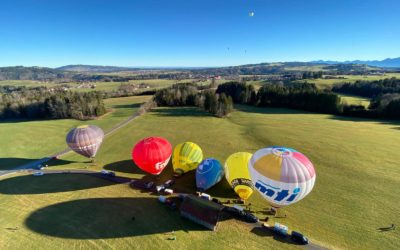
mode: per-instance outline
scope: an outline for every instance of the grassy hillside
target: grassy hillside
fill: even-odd
[[[399,196],[400,172],[398,166],[400,155],[397,150],[400,146],[398,138],[400,123],[370,121],[307,113],[282,109],[263,109],[241,106],[227,119],[215,118],[193,108],[160,108],[139,118],[105,140],[97,158],[97,166],[89,166],[84,158],[73,153],[69,154],[63,159],[69,164],[56,166],[52,168],[103,168],[115,171],[122,175],[144,179],[144,173],[136,168],[131,160],[131,149],[138,140],[147,136],[164,136],[174,145],[188,140],[198,143],[202,148],[206,157],[215,157],[223,162],[230,154],[239,151],[253,152],[268,145],[284,145],[300,150],[314,162],[317,173],[317,180],[314,190],[302,201],[282,210],[288,217],[274,220],[286,224],[292,229],[302,231],[314,241],[331,248],[356,249],[396,249],[400,248],[399,231],[379,232],[378,228],[394,224],[399,225],[397,198]],[[50,239],[53,247],[65,247],[71,244],[76,247],[135,246],[139,240],[142,248],[157,246],[184,248],[193,247],[199,248],[210,247],[243,248],[245,243],[247,248],[288,248],[292,246],[271,237],[260,236],[245,225],[232,221],[224,221],[217,233],[204,232],[165,209],[154,201],[142,202],[154,196],[133,191],[122,185],[116,185],[86,189],[76,188],[69,178],[64,181],[62,177],[53,181],[59,185],[51,185],[51,176],[45,178],[42,183],[32,182],[33,187],[39,189],[43,186],[43,192],[33,194],[29,193],[11,196],[4,189],[15,189],[14,180],[6,187],[0,187],[0,203],[12,206],[12,210],[2,207],[0,219],[6,213],[14,214],[2,220],[2,225],[17,226],[30,238],[15,234],[0,235],[0,242],[5,242],[8,236],[16,240],[6,241],[9,247],[17,248],[26,242],[33,247],[44,239]],[[137,221],[148,220],[150,226],[157,220],[159,231],[155,226],[131,227],[126,224],[125,219],[116,219],[114,215],[110,215],[110,220],[104,223],[97,224],[85,216],[83,226],[80,211],[95,211],[103,223],[105,215],[116,211],[126,219],[130,214],[140,214]],[[224,180],[210,190],[211,194],[224,199],[236,197]],[[250,200],[259,217],[265,217],[267,203],[256,193]],[[193,173],[189,173],[183,178],[178,180],[177,187],[183,190],[195,190]],[[61,213],[60,221],[68,220],[54,232],[45,229],[51,219],[46,217]],[[133,200],[108,200],[104,209],[96,210],[97,204],[104,204],[104,201],[78,201],[85,198],[128,197]],[[177,232],[178,240],[174,242],[165,241],[165,230]],[[168,166],[158,182],[165,180],[171,176],[171,166]],[[47,194],[50,190],[48,185],[62,187],[62,192]],[[65,186],[80,190],[75,192],[63,191]],[[72,207],[77,210],[61,215]],[[31,182],[33,177],[24,177]],[[24,225],[24,220],[33,221]],[[22,177],[14,177],[15,182]],[[71,225],[79,225],[78,230]],[[65,234],[56,233],[58,229]],[[53,212],[46,216],[46,211]],[[85,238],[91,241],[81,241]]]
[[[121,122],[133,114],[134,114],[138,107],[150,97],[148,96],[139,96],[137,97],[130,97],[109,99],[105,100],[106,107],[112,111],[95,120],[87,121],[80,121],[71,119],[55,120],[44,120],[26,121],[22,120],[14,121],[4,121],[0,122],[0,143],[1,147],[0,154],[0,169],[10,169],[14,167],[28,162],[37,159],[47,156],[62,150],[67,147],[65,140],[66,133],[72,128],[82,124],[94,124],[100,126],[105,132],[113,126]]]

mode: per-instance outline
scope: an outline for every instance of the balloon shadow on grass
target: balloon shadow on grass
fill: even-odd
[[[53,193],[75,191],[101,187],[106,186],[115,185],[116,183],[106,180],[101,179],[97,177],[84,174],[46,174],[42,176],[37,176],[27,175],[8,178],[0,181],[0,194],[14,195],[31,194],[38,194]]]
[[[170,209],[159,202],[154,198],[97,198],[76,200],[59,203],[42,208],[31,213],[25,221],[25,225],[31,230],[37,233],[55,237],[73,239],[98,239],[117,238],[156,234],[182,230],[185,231],[202,231],[206,229],[187,220],[180,217],[178,212]]]
[[[106,170],[124,173],[135,174],[147,174],[138,167],[136,165],[133,161],[134,160],[128,159],[130,160],[124,160],[111,163],[104,165],[103,169],[104,168]]]
[[[103,168],[110,171],[125,173],[142,175],[139,179],[133,179],[145,183],[154,181],[155,185],[160,185],[171,179],[175,180],[175,184],[171,187],[174,189],[174,192],[181,193],[195,193],[197,189],[196,185],[195,170],[187,172],[178,178],[174,178],[174,173],[171,161],[169,163],[159,176],[157,176],[146,173],[136,166],[132,160],[125,160],[107,164]],[[227,198],[231,199],[238,198],[229,184],[224,177],[222,180],[214,186],[205,192],[213,196],[221,198]],[[144,193],[148,193],[148,190],[143,190]]]

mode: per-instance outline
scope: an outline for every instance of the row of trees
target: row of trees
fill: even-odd
[[[279,107],[296,109],[322,113],[371,118],[400,119],[400,93],[392,94],[384,94],[374,98],[368,110],[363,105],[352,105],[342,104],[339,96],[331,91],[327,90],[320,90],[313,84],[305,83],[266,84],[260,88],[256,94],[253,88],[243,83],[230,82],[218,86],[217,93],[221,94],[225,94],[231,97],[237,103],[254,105],[264,107]]]
[[[237,82],[230,82],[223,84],[219,85],[216,91],[216,93],[220,94],[223,93],[231,97],[234,103],[243,104],[255,104],[256,102],[256,91],[253,85],[250,85]]]
[[[305,71],[307,72],[303,72],[302,77],[302,79],[315,79],[322,78],[323,74],[323,72],[321,71],[316,72],[310,71]]]
[[[334,114],[338,114],[341,110],[340,97],[333,93],[328,91],[322,91],[311,86],[306,88],[304,83],[299,86],[287,86],[283,85],[267,84],[260,88],[257,95],[257,105],[265,107],[282,107],[303,110],[322,113]]]
[[[68,118],[73,118],[82,120],[91,118],[102,115],[106,112],[101,93],[95,92],[82,93],[78,92],[62,91],[57,90],[52,92],[46,89],[26,89],[22,91],[17,91],[0,95],[0,118],[28,118],[32,119],[43,118],[55,119]]]
[[[210,89],[204,90],[200,90],[195,83],[179,83],[173,85],[170,87],[163,89],[157,91],[154,96],[154,100],[158,106],[196,106],[202,108],[202,109],[219,117],[223,117],[229,114],[233,109],[233,102],[231,97],[224,94],[218,94],[214,91]]]
[[[394,78],[387,78],[387,79],[372,81],[367,81],[359,80],[353,83],[347,83],[335,85],[332,89],[332,91],[345,94],[362,96],[372,98],[376,97],[383,94],[392,93],[400,93],[400,79]]]

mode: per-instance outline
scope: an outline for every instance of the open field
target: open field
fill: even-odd
[[[142,90],[157,89],[167,87],[176,83],[189,82],[196,81],[196,79],[171,80],[169,79],[150,79],[148,80],[131,80],[128,82],[104,82],[100,81],[90,83],[96,85],[95,89],[89,88],[78,88],[79,83],[75,82],[64,83],[44,82],[37,81],[19,80],[8,80],[0,81],[0,86],[10,85],[13,86],[24,86],[29,88],[38,87],[44,86],[50,88],[59,86],[66,85],[70,86],[72,91],[86,92],[91,91],[112,91],[117,90],[121,84],[129,84],[127,83],[137,84],[144,83],[149,85],[149,89],[144,89]],[[212,80],[205,80],[198,82],[199,85],[203,85],[210,84]],[[226,82],[226,80],[217,80],[218,84]]]
[[[281,145],[295,148],[307,155],[314,163],[317,173],[317,182],[311,194],[303,200],[283,210],[288,218],[272,219],[308,235],[313,241],[330,248],[355,249],[396,249],[400,247],[400,231],[380,232],[378,228],[400,223],[398,203],[400,178],[398,149],[400,145],[399,135],[400,123],[347,118],[281,109],[263,109],[238,105],[238,110],[225,119],[215,118],[194,108],[160,108],[137,119],[106,138],[98,154],[96,166],[90,166],[83,157],[70,152],[62,160],[62,165],[53,164],[53,169],[76,168],[106,169],[115,171],[120,175],[144,179],[144,173],[136,168],[131,160],[131,149],[138,140],[147,136],[164,136],[174,145],[188,140],[198,143],[202,148],[206,157],[215,157],[223,162],[230,154],[239,151],[255,152],[259,148],[271,145]],[[43,182],[32,181],[34,177],[14,177],[0,188],[0,204],[8,204],[0,209],[1,224],[5,227],[18,227],[20,232],[0,234],[0,245],[16,248],[26,245],[34,247],[45,239],[52,239],[43,244],[64,248],[72,246],[85,248],[90,247],[135,247],[139,239],[142,248],[157,246],[169,248],[205,248],[204,240],[208,242],[206,247],[233,248],[286,248],[295,247],[270,236],[260,236],[258,231],[249,232],[250,227],[234,221],[223,221],[217,233],[204,231],[170,212],[153,200],[144,202],[155,197],[134,191],[123,185],[111,185],[104,187],[76,188],[84,182],[74,183],[69,177],[64,180],[61,176],[53,182],[52,176],[45,176]],[[223,199],[235,197],[225,180],[208,192]],[[267,205],[257,193],[249,199],[259,218],[264,218]],[[177,187],[186,190],[195,190],[194,173],[190,173],[178,180]],[[11,196],[7,190],[17,190],[22,185],[26,190],[41,189],[46,191]],[[137,214],[137,222],[148,221],[148,226],[130,226],[127,211]],[[56,215],[60,214],[59,220],[69,223],[61,223],[53,230],[46,229]],[[164,232],[173,230],[177,233],[177,241],[167,242]],[[171,166],[167,166],[158,183],[171,177]],[[101,219],[98,225],[92,217],[98,214]],[[94,215],[81,215],[82,211],[93,211]],[[104,198],[108,200],[83,200],[81,199]],[[23,185],[22,179],[29,180],[29,185]],[[63,187],[68,187],[76,191],[65,191]],[[110,220],[103,219],[110,213]],[[50,191],[53,187],[62,191]],[[106,207],[96,211],[95,207]],[[124,218],[117,218],[117,213]]]
[[[361,105],[365,107],[366,108],[368,108],[370,104],[371,100],[370,99],[365,97],[356,96],[340,94],[339,95],[341,98],[342,103],[344,103],[350,105]]]
[[[277,248],[282,242],[270,240],[252,233],[247,232],[251,229],[234,221],[225,221],[220,224],[217,232],[211,232],[179,216],[179,212],[171,210],[159,203],[156,196],[152,196],[133,190],[127,184],[120,184],[116,185],[107,181],[84,175],[49,175],[42,178],[27,176],[11,177],[0,182],[0,220],[1,226],[0,249],[133,249],[186,249],[190,248],[201,249],[217,248],[222,249],[242,249],[251,242],[251,247],[264,248]],[[174,241],[167,240],[173,230],[177,240]],[[289,250],[295,245],[288,245]],[[22,189],[14,188],[21,185]]]
[[[400,78],[400,73],[387,73],[381,76],[377,75],[364,75],[366,76],[360,75],[338,75],[338,77],[344,77],[344,79],[307,79],[306,81],[310,83],[315,83],[318,87],[323,88],[328,88],[335,84],[339,83],[350,82],[354,82],[358,80],[371,81],[384,79],[393,77]],[[300,81],[304,81],[306,80],[302,80]]]
[[[21,87],[19,86],[32,87],[42,87],[40,86],[53,87],[58,85],[58,84],[50,82],[44,82],[29,80],[1,80],[0,82],[0,86],[4,86],[8,85],[12,86],[16,86]]]
[[[130,97],[107,99],[105,101],[106,107],[112,111],[108,113],[96,120],[84,121],[80,121],[71,119],[53,120],[44,120],[26,121],[22,120],[14,121],[4,121],[0,122],[0,143],[1,147],[0,154],[0,169],[10,169],[16,166],[44,157],[62,150],[67,147],[65,140],[66,133],[72,128],[82,124],[92,124],[100,126],[105,132],[113,126],[123,121],[133,114],[142,103],[149,99],[149,96],[138,96],[136,97]]]

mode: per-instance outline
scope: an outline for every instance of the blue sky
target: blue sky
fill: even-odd
[[[400,1],[396,0],[227,0],[112,0],[78,0],[2,0],[0,4],[0,66],[21,65],[31,66],[33,65],[54,67],[69,64],[84,64],[130,66],[221,66],[263,62],[325,60],[381,59],[400,56]],[[254,17],[249,16],[250,11],[254,11]]]

